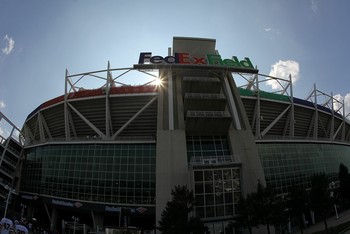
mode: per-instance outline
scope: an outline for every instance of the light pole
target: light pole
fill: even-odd
[[[73,234],[75,234],[76,224],[77,221],[79,221],[79,218],[75,216],[72,216],[72,218],[74,221],[73,230]]]
[[[21,212],[21,219],[23,219],[25,208],[27,208],[27,206],[26,205],[21,203],[20,206],[22,207]]]
[[[336,219],[339,219],[339,216],[337,210],[335,198],[334,193],[335,186],[335,182],[333,180],[330,184],[329,182],[330,196],[330,197],[333,202],[333,204],[336,216]]]
[[[5,189],[7,189],[9,191],[7,196],[5,208],[4,215],[4,217],[6,217],[8,206],[10,198],[10,195],[15,192],[15,189],[13,189],[7,185],[5,185]]]

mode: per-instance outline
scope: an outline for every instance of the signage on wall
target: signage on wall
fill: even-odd
[[[156,68],[160,68],[165,65],[166,66],[182,65],[189,66],[189,65],[196,66],[200,66],[221,67],[225,68],[239,72],[239,71],[251,73],[257,73],[258,71],[253,65],[248,56],[241,60],[234,56],[230,59],[222,59],[220,55],[216,54],[208,54],[204,57],[196,57],[192,56],[188,53],[175,53],[174,56],[165,56],[165,57],[157,55],[153,56],[151,52],[141,52],[139,57],[138,64],[133,66],[136,68],[147,68],[147,66]]]

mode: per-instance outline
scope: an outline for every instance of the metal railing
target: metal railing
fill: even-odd
[[[190,162],[189,164],[192,166],[197,166],[214,165],[218,166],[219,165],[236,164],[240,164],[241,162],[238,155],[227,155],[223,156],[207,156],[191,157]]]
[[[225,111],[187,111],[187,117],[193,117],[216,118],[230,117],[230,116],[229,112]]]

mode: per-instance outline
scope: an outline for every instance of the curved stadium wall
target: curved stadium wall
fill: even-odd
[[[258,179],[269,184],[280,194],[286,194],[291,184],[296,183],[306,188],[310,188],[310,176],[325,171],[330,181],[336,181],[340,162],[350,168],[350,123],[344,116],[331,108],[323,106],[308,100],[246,88],[237,88],[233,77],[236,73],[224,70],[181,68],[170,71],[159,69],[159,77],[166,77],[162,85],[118,86],[109,79],[112,71],[126,73],[136,69],[111,69],[66,76],[66,87],[69,78],[91,76],[99,77],[101,73],[107,74],[107,83],[101,88],[89,90],[66,90],[66,94],[43,103],[30,114],[22,127],[26,140],[25,157],[21,179],[21,192],[24,202],[31,202],[33,206],[43,205],[51,211],[52,225],[57,226],[57,221],[69,219],[73,215],[81,215],[81,221],[93,227],[130,225],[148,229],[154,228],[166,203],[170,198],[170,191],[176,184],[187,184],[194,192],[196,203],[195,211],[206,223],[212,232],[226,226],[234,213],[234,207],[240,196],[254,190]]]

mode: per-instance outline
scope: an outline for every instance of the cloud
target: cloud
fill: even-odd
[[[299,63],[297,62],[292,60],[288,60],[284,61],[281,60],[271,66],[271,70],[270,71],[269,76],[280,78],[289,81],[289,75],[293,76],[292,77],[292,83],[295,84],[299,78]],[[271,86],[272,89],[281,89],[281,85],[275,80],[269,80],[268,79],[267,84]]]
[[[343,96],[339,94],[334,95],[333,98],[339,101],[340,102],[334,102],[334,109],[337,110],[340,108],[340,104],[341,106],[344,100],[345,116],[349,114],[350,112],[350,93],[349,93],[344,96]],[[340,109],[341,113],[342,114],[343,114],[342,109]]]
[[[6,106],[4,102],[5,101],[0,100],[0,109],[7,107]]]
[[[16,42],[12,39],[14,38],[12,38],[7,35],[5,35],[5,38],[4,36],[3,41],[5,41],[6,45],[3,49],[2,47],[2,52],[6,55],[10,54],[12,51],[14,47],[15,43]]]
[[[311,9],[315,14],[318,10],[318,4],[317,0],[311,0]]]

